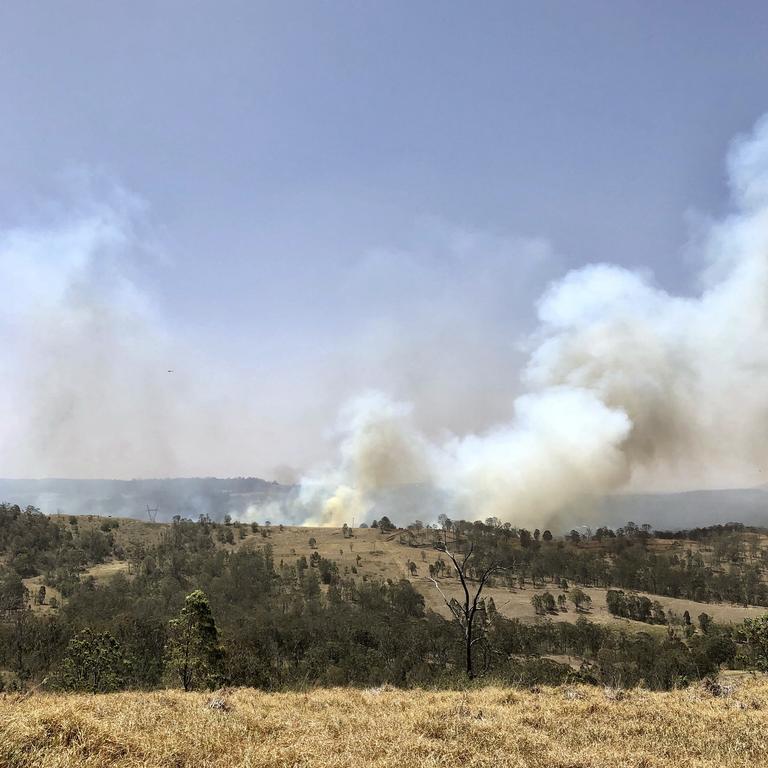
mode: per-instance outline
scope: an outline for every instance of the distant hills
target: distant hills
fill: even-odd
[[[299,488],[252,477],[234,478],[179,478],[135,480],[0,479],[0,501],[36,506],[46,513],[109,515],[147,519],[146,507],[158,508],[157,520],[168,521],[175,515],[195,519],[202,513],[218,521],[228,513],[235,518],[292,523],[300,522],[294,501]],[[695,491],[678,493],[620,494],[607,497],[589,509],[561,515],[565,527],[576,527],[581,523],[618,526],[631,519],[638,524],[647,523],[658,529],[678,529],[734,521],[768,528],[768,486],[759,488]],[[435,519],[442,506],[438,495],[411,486],[383,496],[372,514],[379,517],[384,513],[403,526],[417,518],[427,521]]]
[[[182,478],[125,480],[23,479],[0,479],[0,500],[39,507],[44,513],[93,514],[140,518],[147,519],[147,506],[158,509],[157,520],[166,522],[176,515],[196,519],[202,514],[218,520],[229,514],[235,517],[246,517],[256,509],[261,510],[258,516],[262,521],[264,512],[271,512],[276,520],[296,488],[252,477],[236,478]]]
[[[727,522],[741,522],[747,525],[768,527],[768,487],[744,489],[703,490],[674,493],[657,493],[617,495],[606,497],[599,506],[598,519],[605,519],[606,523],[616,525],[631,520],[639,524],[647,522],[657,529],[681,529]]]

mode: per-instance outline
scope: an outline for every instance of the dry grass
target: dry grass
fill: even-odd
[[[768,758],[768,681],[744,681],[725,697],[714,697],[702,687],[669,693],[629,692],[623,697],[590,687],[548,688],[536,693],[496,688],[459,692],[330,689],[303,693],[267,694],[245,689],[209,695],[170,691],[93,696],[35,695],[25,699],[10,696],[0,699],[0,764],[5,768],[214,768],[299,766],[371,768],[454,765],[483,767],[556,768],[657,768],[674,765],[680,768],[743,768],[766,765]]]

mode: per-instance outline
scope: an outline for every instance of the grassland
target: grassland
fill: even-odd
[[[768,750],[768,682],[764,678],[741,681],[727,696],[715,697],[703,687],[660,694],[637,690],[620,694],[594,687],[544,688],[539,693],[490,687],[463,692],[328,689],[299,693],[271,694],[245,689],[208,694],[169,691],[88,696],[35,694],[27,697],[8,695],[0,698],[0,764],[5,768],[280,768],[287,766],[327,768],[376,768],[449,765],[482,768],[662,768],[745,768],[766,765]]]

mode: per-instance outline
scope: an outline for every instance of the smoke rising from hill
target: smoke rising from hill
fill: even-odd
[[[192,344],[173,333],[135,275],[147,249],[140,204],[118,190],[35,225],[0,232],[0,283],[11,287],[0,306],[0,466],[3,474],[76,477],[152,477],[175,474],[251,474],[255,455],[306,467],[303,455],[286,455],[285,446],[321,441],[318,414],[352,390],[361,391],[341,410],[336,429],[338,456],[303,477],[298,501],[285,513],[288,519],[329,525],[370,519],[413,488],[430,500],[419,516],[430,520],[438,509],[471,518],[494,516],[523,525],[555,524],[559,513],[616,490],[673,489],[764,484],[768,441],[768,120],[733,145],[728,164],[733,205],[730,213],[698,234],[699,280],[694,295],[674,295],[655,284],[652,276],[609,264],[593,264],[571,272],[549,286],[537,304],[538,326],[527,339],[522,390],[516,375],[516,338],[499,306],[519,289],[514,272],[520,262],[534,267],[538,279],[550,269],[550,249],[539,241],[498,242],[464,236],[444,263],[433,251],[423,262],[403,254],[380,253],[340,289],[361,317],[374,289],[388,278],[403,292],[403,303],[388,315],[380,303],[371,322],[312,363],[258,379],[271,385],[207,374],[214,367],[194,355]],[[478,252],[489,246],[496,251],[479,277],[473,278]],[[300,424],[269,432],[262,425],[286,424],[289,411]],[[506,348],[513,362],[494,362]],[[413,509],[421,504],[417,493],[410,496]]]
[[[627,487],[675,480],[689,486],[764,482],[768,445],[768,141],[768,119],[761,120],[751,136],[735,141],[727,161],[734,210],[720,222],[711,223],[699,239],[702,266],[696,296],[675,296],[655,285],[652,276],[608,264],[596,264],[575,270],[551,285],[537,304],[539,327],[531,337],[523,378],[528,391],[515,400],[513,419],[476,434],[429,439],[417,428],[417,412],[407,403],[390,401],[383,393],[368,393],[352,401],[340,422],[340,459],[334,471],[316,474],[302,484],[316,492],[306,500],[315,507],[311,522],[335,525],[370,514],[379,493],[396,484],[422,483],[443,491],[459,514],[473,518],[494,516],[522,525],[545,524],[568,506]],[[337,488],[318,507],[318,489]]]

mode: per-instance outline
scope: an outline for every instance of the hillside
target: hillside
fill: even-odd
[[[61,695],[4,696],[0,698],[0,763],[7,768],[223,768],[302,766],[306,768],[392,768],[447,765],[480,768],[647,768],[751,768],[763,764],[768,750],[768,683],[764,679],[743,682],[719,697],[702,688],[660,694],[646,691],[618,692],[585,686],[550,688],[529,692],[490,687],[462,692],[400,691],[379,688],[314,690],[304,693],[270,694],[244,689],[205,694],[170,691],[93,696]]]
[[[723,670],[763,669],[768,663],[761,638],[762,616],[768,612],[768,549],[765,531],[736,524],[674,533],[630,525],[564,537],[490,522],[445,521],[442,530],[419,525],[397,530],[383,517],[376,528],[310,528],[177,519],[171,524],[92,516],[50,516],[0,503],[0,689],[23,690],[40,684],[50,689],[99,691],[233,685],[286,691],[311,685],[379,685],[452,687],[476,675],[523,686],[575,681],[664,690],[686,685]],[[174,647],[179,622],[193,618],[208,628],[205,655],[182,673]],[[482,597],[474,600],[471,639],[460,613],[462,573],[473,596],[483,579]]]
[[[268,539],[243,525],[244,539],[236,537],[233,545],[221,544],[222,548],[233,550],[271,545],[275,562],[292,562],[299,557],[309,558],[314,550],[322,557],[337,562],[342,569],[357,566],[357,578],[406,579],[423,595],[428,607],[448,618],[450,613],[434,584],[427,576],[429,565],[440,559],[440,553],[430,546],[409,546],[410,538],[398,532],[384,534],[378,529],[353,529],[353,536],[345,539],[340,528],[292,526],[270,526]],[[745,618],[765,614],[765,608],[727,603],[706,603],[639,592],[659,600],[664,609],[680,616],[687,610],[694,617],[705,611],[718,622],[738,623]],[[489,586],[485,595],[493,598],[500,613],[508,617],[535,621],[536,615],[531,599],[536,590],[530,583],[522,588]],[[167,525],[122,518],[115,530],[116,542],[125,547],[132,541],[152,542],[158,540]],[[607,588],[584,587],[593,602],[588,615],[590,620],[612,625],[647,630],[649,625],[610,615],[606,603]],[[84,572],[101,582],[121,572],[129,576],[129,562],[112,560],[91,567]],[[460,585],[451,578],[441,580],[441,587],[448,598],[460,596]],[[652,539],[646,543],[649,548],[663,551],[672,549],[674,542]],[[552,620],[573,622],[582,614],[569,610],[551,616]],[[98,528],[103,522],[102,518],[81,519],[80,526],[84,528]],[[696,541],[681,542],[679,549],[700,547]],[[415,562],[418,575],[412,576],[408,567],[408,562]],[[310,548],[309,539],[315,539],[315,546]]]

